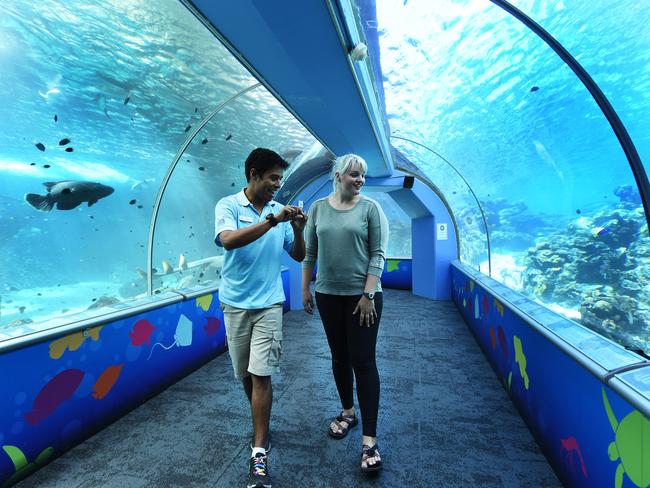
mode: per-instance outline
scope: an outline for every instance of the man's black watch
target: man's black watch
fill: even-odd
[[[375,292],[364,292],[363,295],[364,296],[369,300],[374,300]]]
[[[279,222],[275,217],[273,213],[269,213],[266,217],[266,221],[267,219],[270,223],[271,227],[275,227]]]

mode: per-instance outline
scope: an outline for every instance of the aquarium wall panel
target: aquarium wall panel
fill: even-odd
[[[0,389],[4,394],[0,397],[1,411],[5,413],[0,423],[0,483],[13,483],[52,460],[225,350],[225,330],[217,293],[200,296],[142,314],[102,324],[3,353],[0,358]]]
[[[495,4],[476,0],[433,2],[389,0],[376,3],[384,91],[393,144],[412,161],[442,190],[458,221],[462,261],[487,272],[480,227],[466,227],[464,222],[477,220],[474,204],[461,186],[450,185],[435,157],[423,157],[400,137],[424,145],[453,164],[475,192],[486,217],[489,232],[491,276],[565,315],[628,347],[650,350],[650,289],[645,285],[650,271],[650,243],[644,211],[629,163],[612,129],[593,97],[569,67],[535,33]],[[594,69],[594,78],[617,109],[622,109],[622,118],[642,155],[648,152],[647,112],[649,71],[644,40],[648,38],[648,26],[638,6],[628,2],[616,7],[616,17],[604,13],[605,6],[576,2],[570,4],[523,1],[516,3],[550,30],[588,70]],[[628,26],[630,30],[622,34],[618,26]]]
[[[648,398],[639,393],[650,391],[650,363],[577,324],[566,324],[562,317],[549,318],[543,307],[504,286],[505,296],[484,285],[483,281],[492,281],[497,288],[498,282],[482,278],[459,263],[452,267],[452,297],[500,381],[564,485],[574,487],[631,487],[646,486],[649,480],[650,458],[647,454],[650,443],[650,421],[648,417]],[[636,370],[645,381],[637,383],[638,392],[630,388],[614,389],[604,381],[605,375],[621,367],[636,365],[643,369]],[[522,311],[550,324],[546,332],[523,318]],[[556,333],[564,335],[567,343],[562,347],[547,337]],[[630,392],[641,403],[633,404],[629,399]],[[518,449],[512,445],[513,454]]]
[[[29,2],[18,0],[0,6],[0,86],[6,87],[0,94],[5,114],[0,123],[0,341],[36,333],[55,325],[76,322],[141,303],[147,299],[147,281],[152,274],[152,301],[168,290],[183,290],[199,285],[218,286],[222,252],[213,243],[213,210],[218,199],[245,187],[243,161],[252,148],[262,145],[281,152],[290,162],[315,144],[315,139],[263,88],[257,88],[235,105],[228,100],[259,84],[180,1],[168,0],[154,4],[137,0],[129,2]],[[163,195],[159,194],[168,171],[187,144]],[[149,247],[155,249],[151,269],[147,266]],[[149,241],[152,222],[156,224],[155,242]],[[162,196],[159,214],[154,202]]]

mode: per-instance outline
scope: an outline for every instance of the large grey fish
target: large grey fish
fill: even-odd
[[[112,187],[95,182],[75,181],[66,180],[58,182],[47,182],[43,183],[48,192],[45,196],[31,193],[25,195],[25,200],[36,209],[42,211],[50,211],[56,203],[56,209],[63,210],[67,210],[75,208],[84,202],[88,202],[89,208],[100,199],[108,196],[115,191]]]

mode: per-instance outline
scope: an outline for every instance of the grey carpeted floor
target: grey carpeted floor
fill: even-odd
[[[320,319],[298,311],[285,314],[283,372],[274,378],[274,403],[271,424],[273,447],[270,457],[274,487],[348,487],[365,486],[388,487],[554,487],[561,486],[451,302],[433,302],[404,291],[386,290],[384,314],[379,332],[378,362],[382,384],[378,436],[385,469],[376,477],[367,477],[359,471],[361,434],[359,426],[340,442],[325,435],[328,421],[340,408],[330,370],[330,357]],[[251,430],[248,404],[239,383],[233,378],[228,354],[224,354],[17,485],[21,488],[38,487],[245,487]]]

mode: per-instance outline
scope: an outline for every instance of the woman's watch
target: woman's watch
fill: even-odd
[[[369,300],[371,301],[374,300],[375,292],[363,292],[363,296],[364,296]]]

